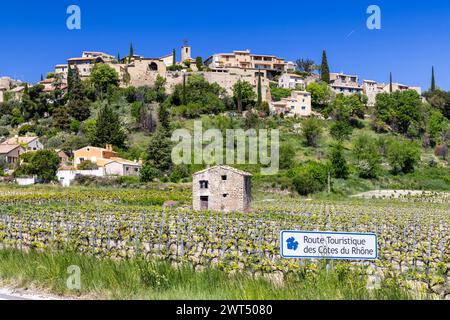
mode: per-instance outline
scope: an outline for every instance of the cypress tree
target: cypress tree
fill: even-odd
[[[130,47],[129,60],[128,58],[129,62],[130,64],[131,62],[131,61],[134,56],[134,49],[132,43],[130,43]]]
[[[173,57],[173,64],[175,67],[176,63],[176,51],[177,50],[173,49],[173,55],[172,53]]]
[[[392,93],[393,91],[393,81],[392,72],[390,72],[390,81],[389,92]]]
[[[261,72],[259,72],[258,75],[258,81],[257,98],[257,108],[260,108],[262,104],[262,87]]]
[[[183,77],[182,94],[182,104],[185,105],[187,104],[186,97],[186,75],[187,74],[183,73]]]
[[[121,60],[120,53],[117,54],[117,60],[119,64]]]
[[[329,84],[330,82],[330,71],[327,59],[327,55],[325,50],[323,50],[322,60],[321,69],[321,80]]]
[[[43,81],[44,79],[43,74],[41,72],[40,81]]]
[[[433,93],[436,89],[435,75],[434,66],[432,68],[432,75],[431,86],[431,90]]]

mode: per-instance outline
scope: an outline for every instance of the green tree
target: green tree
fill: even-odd
[[[390,72],[390,76],[389,87],[389,93],[392,93],[393,91],[393,81],[392,72]]]
[[[349,175],[349,167],[345,158],[344,153],[344,149],[341,143],[338,143],[333,146],[329,161],[331,166],[331,170],[333,177],[341,179],[347,179]]]
[[[196,57],[196,66],[198,70],[198,71],[202,71],[203,69],[203,60],[201,56],[197,56],[199,57]]]
[[[380,151],[378,147],[377,140],[366,134],[360,134],[355,140],[353,144],[353,148],[352,153],[355,160],[355,165],[358,171],[359,176],[366,179],[377,178],[378,175],[381,169],[381,158]]]
[[[428,125],[428,131],[430,135],[435,143],[440,141],[445,133],[446,133],[449,127],[449,122],[442,114],[439,110],[432,110],[429,118]]]
[[[434,65],[432,68],[431,88],[431,92],[434,92],[436,89],[435,74]]]
[[[140,172],[140,181],[143,182],[151,182],[155,179],[160,176],[160,172],[150,164],[149,163],[145,163],[147,164],[144,164]]]
[[[382,93],[377,95],[374,109],[374,113],[377,119],[386,123],[396,132],[407,134],[410,130],[410,126],[422,127],[424,115],[422,107],[422,103],[420,95],[414,90],[402,91],[398,91],[390,94],[386,93]]]
[[[242,111],[251,109],[255,104],[256,95],[251,84],[248,82],[242,80],[238,80],[233,87],[233,96],[238,113],[242,113]]]
[[[317,110],[324,110],[329,104],[332,96],[332,92],[328,85],[326,83],[322,83],[312,82],[307,86],[306,90],[311,93],[311,97],[312,107]]]
[[[70,115],[75,119],[79,121],[84,121],[90,117],[90,110],[88,102],[84,94],[83,88],[77,67],[71,72],[69,73],[68,77],[71,77],[70,83],[70,87],[68,89],[68,94],[69,100],[67,106]]]
[[[328,63],[326,51],[324,49],[323,51],[322,58],[322,62],[320,71],[321,75],[321,80],[326,83],[329,84],[331,80],[330,79],[330,71]]]
[[[330,135],[335,139],[339,141],[348,140],[353,131],[353,127],[350,125],[348,121],[338,120],[336,120],[330,127]]]
[[[312,147],[317,147],[321,137],[322,131],[322,124],[319,119],[313,117],[303,120],[302,125],[302,135],[306,142],[306,145]]]
[[[172,56],[173,59],[172,64],[174,67],[177,63],[176,62],[176,51],[177,50],[173,49]]]
[[[126,135],[125,133],[118,115],[107,105],[106,105],[100,109],[96,122],[95,133],[93,140],[93,145],[99,147],[103,147],[107,144],[111,144],[120,148],[125,148],[125,143]]]
[[[97,94],[101,97],[103,97],[103,94],[107,93],[109,87],[118,87],[119,83],[119,76],[115,70],[111,67],[106,64],[98,63],[93,68],[90,77],[90,79],[96,90]]]
[[[162,128],[158,128],[152,136],[150,140],[147,159],[149,164],[153,167],[162,172],[165,173],[169,172],[172,166],[172,160],[171,156],[172,150],[172,143],[168,135],[167,131]]]
[[[56,127],[62,130],[67,131],[70,127],[71,121],[68,107],[64,106],[61,106],[54,109],[52,114],[55,127]]]
[[[27,154],[24,154],[22,159],[23,161],[19,168],[16,170],[15,174],[16,176],[27,175],[36,175],[40,179],[47,183],[56,180],[56,173],[58,169],[60,164],[60,160],[58,156],[55,151],[49,150],[40,150],[35,152]]]
[[[132,63],[131,62],[134,56],[134,49],[132,43],[130,43],[130,48],[129,52],[128,63]]]
[[[394,174],[403,173],[408,173],[413,172],[417,163],[420,159],[420,149],[416,142],[400,139],[392,139],[388,145],[388,161]]]
[[[309,162],[290,171],[289,174],[293,179],[293,184],[297,192],[301,195],[306,196],[314,193],[319,192],[324,190],[327,184],[328,175],[329,169],[326,165],[316,162]]]
[[[308,74],[310,74],[314,72],[317,68],[316,64],[315,63],[312,59],[297,59],[296,62],[297,70],[301,71],[299,72],[304,72]]]

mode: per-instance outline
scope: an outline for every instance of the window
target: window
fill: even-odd
[[[80,163],[85,161],[85,159],[83,158],[78,159],[80,160]]]
[[[223,194],[223,198],[227,198],[228,196],[227,192],[226,194]]]
[[[139,172],[139,168],[135,168],[135,170],[134,168],[135,172]]]
[[[208,189],[208,185],[209,185],[208,181],[204,180],[200,181],[200,189]]]
[[[222,181],[226,181],[227,179],[227,175],[222,175],[221,179],[222,177]]]

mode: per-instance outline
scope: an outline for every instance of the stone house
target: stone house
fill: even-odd
[[[244,212],[249,210],[251,205],[251,174],[225,165],[219,165],[198,172],[193,175],[193,206],[194,210],[204,210],[223,211],[227,212],[234,211],[239,211]]]

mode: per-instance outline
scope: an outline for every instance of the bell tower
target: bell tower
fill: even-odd
[[[184,43],[181,50],[181,62],[183,62],[187,60],[191,61],[191,46],[189,45],[187,40],[184,40]]]

